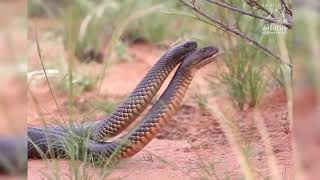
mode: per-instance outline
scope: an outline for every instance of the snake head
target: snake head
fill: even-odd
[[[186,57],[185,58],[182,63],[182,66],[190,68],[191,67],[194,69],[199,69],[213,61],[214,59],[218,54],[219,50],[217,47],[209,46],[197,50],[191,53]]]
[[[180,44],[171,48],[170,49],[165,55],[169,56],[175,59],[177,58],[181,58],[181,59],[186,56],[192,52],[196,50],[197,46],[197,42],[195,41],[187,41],[182,44]]]

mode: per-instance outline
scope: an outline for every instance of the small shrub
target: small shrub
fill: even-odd
[[[77,74],[73,79],[72,83],[73,85],[73,89],[76,90],[75,94],[80,94],[80,93],[93,90],[96,84],[97,78],[87,75],[83,75]],[[57,88],[63,91],[68,92],[70,89],[70,84],[68,80],[68,77],[67,77],[61,81],[58,81],[54,84],[56,84]]]
[[[247,103],[251,107],[256,106],[260,101],[266,89],[269,78],[265,74],[265,69],[267,65],[256,50],[250,47],[244,46],[232,53],[236,53],[236,59],[234,56],[230,56],[225,59],[225,63],[227,70],[219,77],[222,83],[226,86],[228,94],[232,97],[237,107],[242,110]]]
[[[115,106],[115,105],[112,101],[104,100],[94,99],[96,100],[91,101],[90,103],[93,108],[94,109],[95,109],[104,113],[104,114],[108,114],[112,112],[114,110]]]
[[[46,10],[43,5],[42,1],[38,0],[28,0],[28,16],[34,17],[38,16],[42,16],[46,15]]]
[[[125,42],[120,41],[120,42],[117,43],[115,49],[114,48],[115,52],[115,53],[118,59],[123,60],[131,59],[130,58],[130,54],[128,52],[128,44]]]
[[[206,109],[208,104],[208,100],[206,99],[208,99],[207,95],[204,94],[198,91],[192,96],[192,97],[197,104],[200,110],[204,110]]]
[[[275,80],[280,87],[285,88],[285,84],[284,73],[279,64],[276,64],[272,69],[271,76],[272,74],[273,79],[275,79]]]

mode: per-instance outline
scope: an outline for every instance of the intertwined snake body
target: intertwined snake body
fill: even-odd
[[[84,136],[86,130],[90,129],[91,133],[90,134],[91,139],[102,141],[103,136],[111,137],[116,135],[133,122],[143,111],[151,101],[171,71],[182,61],[185,56],[189,54],[197,48],[197,42],[193,41],[187,41],[185,43],[175,46],[165,53],[156,63],[145,76],[138,85],[122,104],[113,111],[105,120],[99,121],[96,123],[87,123],[83,125],[76,125],[72,130]],[[28,158],[41,158],[39,151],[47,153],[49,150],[49,144],[56,146],[60,148],[61,141],[55,139],[61,139],[60,136],[68,136],[68,131],[63,127],[56,126],[52,127],[41,128],[35,127],[27,127],[29,139],[28,144]]]
[[[197,43],[193,41],[189,41],[185,43],[177,46],[171,49],[160,58],[138,85],[122,104],[115,109],[105,120],[99,122],[92,128],[91,137],[92,139],[101,141],[105,137],[110,137],[114,136],[118,134],[129,125],[144,111],[158,91],[165,80],[173,69],[181,62],[184,57],[197,48]]]
[[[137,87],[126,100],[106,119],[97,123],[86,125],[90,138],[83,143],[88,154],[91,160],[104,159],[109,158],[120,159],[129,157],[140,151],[142,148],[154,138],[164,124],[169,121],[178,108],[196,71],[213,60],[207,58],[217,55],[218,49],[214,47],[207,47],[199,50],[195,50],[197,45],[196,42],[191,41],[178,46],[167,52],[155,65],[144,78]],[[53,147],[55,153],[65,153],[64,144],[61,139],[68,136],[68,132],[64,131],[60,128],[28,128],[28,134],[29,138],[28,145],[28,158],[42,158],[40,151],[47,153],[49,151],[48,144],[52,143],[57,145]],[[115,141],[109,142],[101,142],[105,136],[110,137],[116,135],[135,120],[149,104],[163,82],[169,74],[181,61],[182,61],[169,85],[159,99],[137,126],[127,134]],[[76,132],[81,132],[80,126],[76,126]]]
[[[98,158],[103,158],[112,156],[116,159],[120,159],[130,157],[138,152],[153,139],[160,130],[162,126],[166,124],[171,118],[179,107],[191,81],[196,71],[213,60],[208,58],[218,54],[218,49],[213,47],[207,47],[196,51],[191,54],[184,59],[167,88],[163,93],[159,99],[141,121],[137,127],[118,141],[97,143],[89,141],[88,150],[93,159]]]

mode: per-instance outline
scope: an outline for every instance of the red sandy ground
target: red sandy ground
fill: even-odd
[[[214,179],[217,175],[221,179],[226,176],[232,176],[234,180],[242,176],[238,162],[214,114],[210,114],[208,111],[199,109],[190,96],[200,88],[205,93],[211,92],[210,88],[204,78],[209,72],[215,72],[217,62],[199,71],[193,82],[182,106],[172,120],[154,140],[144,149],[133,157],[121,163],[119,167],[112,172],[108,179],[200,179],[203,175],[200,164],[205,164],[211,171],[207,173]],[[319,161],[320,143],[318,112],[315,92],[308,90],[299,90],[294,93],[298,95],[295,100],[294,129],[298,153],[296,155],[301,161],[298,165],[310,175],[302,179],[319,179]],[[131,91],[160,55],[161,51],[149,45],[133,45],[128,51],[136,56],[131,60],[113,64],[109,69],[103,84],[100,98],[110,99],[118,102]],[[286,98],[283,90],[275,89],[269,91],[259,108],[264,118],[271,140],[274,152],[278,161],[282,175],[284,179],[293,179],[292,153],[291,144],[292,133],[288,131],[286,112]],[[0,129],[1,135],[14,135],[22,130],[16,130],[17,124],[25,124],[20,120],[25,118],[25,99],[23,95],[24,87],[16,84],[17,80],[13,78],[2,79],[1,92],[3,103],[7,109],[0,112]],[[270,175],[261,138],[252,119],[252,110],[248,109],[244,112],[236,112],[235,115],[243,142],[249,146],[251,150],[250,156],[257,174],[257,180]],[[35,83],[31,83],[30,87],[41,104],[41,115],[36,110],[29,95],[28,106],[28,126],[40,126],[43,120],[52,120],[51,115],[59,119],[59,115],[49,92],[46,82],[42,80]],[[18,29],[10,31],[10,36],[0,37],[0,58],[11,60],[11,49],[6,48],[8,37],[12,39],[16,51],[25,49],[24,30]],[[42,171],[52,177],[54,167],[41,160],[30,160],[28,164],[28,176],[30,180],[42,179]],[[61,44],[47,42],[42,44],[45,60],[49,59],[62,50]],[[230,105],[229,99],[222,95],[217,95],[208,99],[209,105],[218,104],[221,108]],[[5,1],[11,8],[0,9],[5,15],[14,12],[23,12],[24,3],[10,3],[15,1]],[[64,179],[69,179],[70,175],[69,168],[70,161],[58,160],[60,170],[59,175]],[[66,118],[67,95],[54,89],[55,96]],[[29,70],[41,70],[34,45],[33,45],[29,63]],[[78,104],[84,104],[86,100],[95,97],[95,92],[87,92],[76,98]],[[89,166],[90,173],[93,177],[101,171]],[[102,66],[90,63],[90,67],[94,72]],[[17,121],[7,121],[8,114],[12,114]],[[1,24],[9,22],[4,16],[0,16]],[[103,114],[96,114],[94,119],[103,116]],[[214,168],[208,166],[209,163],[214,164]],[[8,179],[8,177],[0,176],[0,179]],[[21,54],[26,52],[16,53]]]
[[[297,166],[301,168],[305,172],[300,174],[301,178],[315,180],[320,178],[320,160],[319,162],[320,156],[320,120],[319,122],[320,114],[320,103],[319,94],[310,88],[304,88],[295,88],[294,111],[293,115],[294,117],[294,137],[296,140],[296,155],[295,159],[300,161],[295,161]]]
[[[140,152],[133,157],[121,163],[111,174],[107,179],[198,179],[202,177],[217,177],[222,178],[229,177],[236,179],[243,176],[236,157],[232,150],[224,133],[221,129],[215,115],[205,110],[200,110],[191,97],[200,89],[205,93],[211,92],[210,87],[205,79],[216,67],[219,63],[215,62],[199,71],[190,88],[182,106],[172,120],[155,139]],[[114,63],[109,67],[102,86],[101,98],[115,99],[117,103],[134,88],[156,60],[160,57],[162,51],[155,47],[145,44],[135,44],[129,48],[129,52],[133,58],[131,60]],[[286,107],[286,98],[284,92],[278,88],[267,94],[259,108],[265,121],[272,142],[273,150],[277,158],[281,173],[284,179],[292,179],[291,132],[287,130]],[[257,179],[262,179],[270,175],[263,145],[253,119],[251,109],[241,112],[236,112],[235,115],[243,143],[250,148],[250,159],[253,164]],[[36,111],[35,105],[32,101],[28,101],[28,126],[40,126],[43,119],[52,119],[52,116],[60,119],[45,80],[31,85],[32,91],[37,98],[42,107],[46,109],[41,116]],[[41,160],[29,160],[28,167],[28,174],[30,179],[41,179],[43,173],[53,177],[52,166]],[[208,105],[217,104],[222,107],[231,105],[227,96],[208,96]],[[59,176],[66,179],[70,178],[69,161],[59,159],[58,164],[60,168]],[[64,115],[66,115],[67,98],[66,94],[55,90],[54,92]],[[84,103],[88,99],[95,96],[95,92],[87,92],[76,98],[76,103]],[[32,52],[30,68],[39,68],[35,51]],[[43,54],[48,57],[50,53],[54,53],[54,48],[46,49],[46,44],[42,43]],[[92,177],[97,177],[101,170],[90,167],[89,171]],[[210,171],[206,176],[200,166],[204,166]],[[89,64],[94,69],[98,69],[101,65]],[[96,115],[97,119],[102,115]],[[164,88],[168,82],[166,81]]]

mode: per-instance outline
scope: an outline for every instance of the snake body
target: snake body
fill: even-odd
[[[184,59],[167,88],[155,104],[141,121],[135,129],[128,134],[124,136],[118,141],[98,143],[97,142],[89,141],[87,147],[91,158],[96,160],[101,158],[103,159],[111,157],[117,160],[132,156],[138,152],[152,140],[164,125],[168,122],[179,107],[191,81],[196,71],[212,61],[212,58],[208,59],[208,58],[218,54],[218,49],[214,47],[207,47],[196,51],[191,54]]]
[[[190,83],[196,71],[213,60],[208,58],[217,55],[218,49],[213,47],[208,47],[195,51],[197,45],[196,42],[188,42],[174,48],[163,56],[150,71],[124,103],[119,106],[114,113],[104,120],[97,123],[90,123],[83,125],[75,125],[75,135],[80,136],[80,141],[76,146],[83,146],[90,160],[98,160],[115,159],[117,160],[129,157],[137,153],[152,140],[164,125],[168,122],[179,107]],[[68,155],[66,147],[66,140],[71,135],[68,131],[61,127],[38,128],[34,127],[28,127],[28,158],[43,158],[42,154],[46,155],[51,150],[53,150],[53,155]],[[24,149],[26,141],[25,138],[12,139],[0,138],[0,154],[6,159],[0,158],[0,173],[21,172],[26,172],[26,159],[17,157],[17,154],[24,154],[17,151],[17,149]],[[115,136],[130,124],[143,112],[159,89],[161,85],[168,75],[181,61],[183,61],[180,65],[169,85],[160,98],[137,126],[137,127],[118,140],[110,142],[100,142],[105,137]],[[81,135],[89,133],[91,139],[87,139]],[[12,165],[11,170],[6,166],[8,163]],[[80,154],[79,159],[83,159]]]
[[[90,139],[102,141],[105,136],[110,137],[117,135],[137,118],[149,104],[169,74],[183,59],[187,55],[197,48],[197,42],[193,41],[188,41],[173,47],[162,56],[150,70],[133,91],[120,106],[119,106],[105,119],[96,123],[87,123],[83,125],[75,125],[73,129],[78,135],[85,136],[87,129],[90,129]],[[67,130],[60,126],[56,126],[52,127],[41,128],[33,127],[28,127],[27,130],[29,138],[28,145],[28,158],[41,158],[39,151],[47,153],[49,150],[49,143],[53,146],[52,149],[61,149],[60,144],[61,137],[69,136]]]
[[[111,114],[108,118],[93,125],[93,128],[89,130],[90,138],[83,141],[83,145],[90,160],[108,159],[113,158],[117,160],[129,157],[137,153],[154,138],[162,126],[168,122],[179,107],[190,83],[196,71],[208,63],[212,61],[212,56],[217,55],[218,49],[213,47],[207,47],[196,51],[190,50],[179,56],[168,56],[172,51],[165,54],[159,61],[149,72],[150,76],[147,75],[139,84],[123,104],[120,105],[115,112]],[[62,131],[55,129],[33,128],[28,128],[29,141],[28,142],[28,158],[42,158],[39,150],[45,153],[49,151],[49,143],[53,143],[54,154],[58,153],[66,154],[65,146],[61,140],[68,136],[67,132]],[[100,142],[106,136],[113,136],[119,133],[133,121],[148,105],[160,87],[164,80],[175,66],[181,62],[182,61],[169,85],[159,99],[137,126],[137,127],[119,139],[111,142]],[[168,66],[168,60],[163,60],[163,57],[170,57],[174,59],[180,59]],[[163,64],[162,60],[166,62],[167,66]],[[163,71],[156,70],[167,68]],[[189,45],[183,47],[189,47]]]
[[[1,137],[0,140],[0,174],[25,174],[27,171],[27,158],[25,152],[26,154],[26,139],[23,137]]]
[[[158,91],[165,80],[173,69],[182,61],[183,57],[189,53],[197,48],[197,43],[193,41],[189,41],[181,45],[176,46],[163,55],[160,59],[150,70],[147,74],[133,91],[122,104],[115,109],[105,120],[101,121],[95,125],[92,129],[91,136],[92,139],[101,141],[105,137],[110,137],[114,136],[118,134],[129,125],[144,111]]]
[[[28,159],[38,159],[46,157],[56,157],[60,155],[66,155],[65,148],[63,143],[66,136],[67,138],[70,134],[69,135],[66,131],[65,133],[62,128],[60,129],[56,129],[32,127],[28,127],[27,129],[28,137],[28,141],[27,145],[28,151]]]

